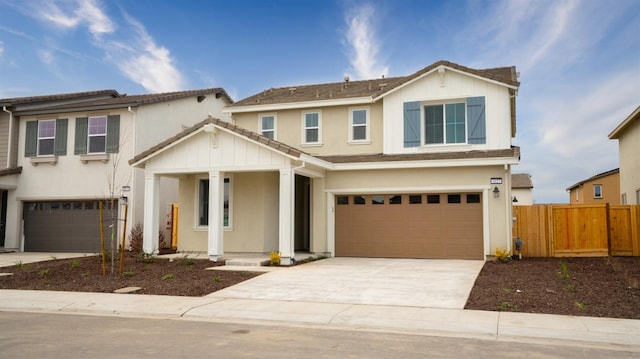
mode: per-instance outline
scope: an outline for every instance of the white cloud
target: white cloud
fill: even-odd
[[[108,16],[104,13],[98,0],[79,0],[64,2],[57,2],[53,0],[48,0],[32,4],[32,8],[36,17],[57,27],[65,29],[72,29],[81,26],[86,26],[93,36],[99,36],[106,33],[110,33],[115,30],[115,26]]]
[[[4,54],[4,42],[0,41],[0,58],[2,58]]]
[[[133,81],[140,84],[147,90],[151,92],[161,92],[174,91],[182,89],[184,80],[182,75],[175,67],[169,50],[162,46],[157,45],[154,40],[146,31],[145,27],[130,16],[124,15],[128,22],[133,28],[135,37],[126,41],[135,43],[135,46],[130,46],[121,41],[108,41],[103,45],[108,52],[110,60],[129,78]]]
[[[346,41],[350,47],[350,60],[352,68],[358,78],[365,79],[378,78],[388,73],[388,67],[380,63],[379,52],[379,41],[376,37],[376,29],[373,22],[376,16],[374,7],[369,4],[364,4],[350,11],[347,15],[345,20],[347,24]]]

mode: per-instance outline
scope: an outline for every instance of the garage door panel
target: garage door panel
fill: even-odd
[[[336,212],[335,247],[337,256],[388,257],[413,258],[454,258],[483,259],[482,203],[467,203],[465,193],[452,196],[454,200],[459,199],[459,203],[448,203],[449,198],[447,194],[410,195],[421,203],[411,203],[409,195],[402,195],[400,203],[389,204],[392,195],[384,195],[384,204],[372,204],[372,195],[364,195],[365,205],[356,205],[350,197],[348,205],[336,204]]]

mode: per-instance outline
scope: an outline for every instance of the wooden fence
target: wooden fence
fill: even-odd
[[[599,204],[595,205],[547,205],[513,206],[513,238],[519,237],[523,241],[522,254],[526,257],[559,257],[616,256],[640,256],[640,205],[620,205]]]

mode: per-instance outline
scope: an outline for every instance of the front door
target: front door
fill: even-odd
[[[0,247],[4,247],[5,243],[6,225],[6,219],[8,192],[7,190],[1,190],[0,199]]]

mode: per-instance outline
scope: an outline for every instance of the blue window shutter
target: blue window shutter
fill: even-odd
[[[37,155],[38,126],[38,121],[28,121],[26,124],[25,148],[25,157],[33,157]]]
[[[87,147],[88,125],[88,117],[82,117],[80,118],[76,118],[75,142],[74,149],[74,154],[76,155],[87,154]]]
[[[68,119],[56,119],[56,126],[54,144],[54,155],[67,155],[67,137],[68,123]]]
[[[107,126],[106,153],[117,153],[119,150],[119,143],[120,121],[120,115],[112,115],[107,117]]]
[[[486,144],[486,130],[485,107],[485,96],[480,97],[473,97],[467,98],[468,133],[468,144]]]
[[[416,147],[420,146],[420,102],[405,102],[404,105],[404,147]]]

